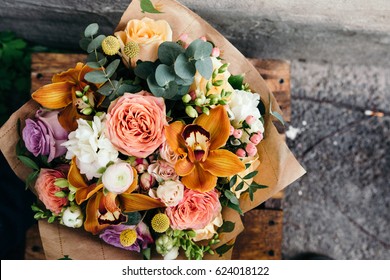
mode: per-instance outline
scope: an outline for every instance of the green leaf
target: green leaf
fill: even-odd
[[[32,211],[37,212],[42,212],[42,211],[39,207],[34,204],[32,205],[31,206]]]
[[[174,42],[164,42],[159,46],[158,51],[158,57],[161,62],[162,63],[169,66],[174,64],[175,61],[177,57],[185,51],[182,46]]]
[[[254,180],[250,186],[251,188],[256,189],[261,189],[268,188],[268,186],[258,184]]]
[[[163,97],[166,99],[171,99],[175,100],[178,92],[178,86],[175,81],[170,81],[164,88],[164,92],[165,90]]]
[[[48,223],[53,223],[55,219],[55,216],[50,216],[48,220]]]
[[[148,12],[149,13],[160,13],[162,12],[156,9],[151,1],[152,0],[140,0],[140,5],[142,13]]]
[[[82,50],[87,51],[88,49],[88,45],[91,43],[92,39],[90,38],[82,38],[79,42],[79,46],[80,46]]]
[[[235,189],[235,191],[240,191],[244,186],[244,181],[241,181],[237,186]]]
[[[162,87],[166,85],[170,82],[175,80],[176,76],[173,67],[170,67],[164,64],[160,64],[156,69],[155,76],[156,81],[158,85]]]
[[[200,39],[196,39],[187,48],[185,53],[188,58],[193,58],[196,60],[202,59],[210,56],[213,48],[212,44],[208,42],[204,42],[204,41]]]
[[[54,194],[56,197],[63,198],[67,197],[67,194],[65,192],[61,191],[60,191],[58,192],[57,192]]]
[[[233,88],[239,90],[243,89],[242,88],[242,86],[244,79],[244,75],[240,74],[241,75],[231,75],[228,80],[228,81]]]
[[[120,85],[117,91],[117,95],[120,96],[127,92],[132,93],[136,93],[142,90],[142,89],[139,85],[135,85],[123,83],[123,84]]]
[[[30,186],[32,186],[33,181],[36,179],[39,174],[39,170],[35,171],[29,174],[26,179],[25,183],[26,185],[25,189],[27,190]]]
[[[176,74],[181,78],[185,80],[189,80],[191,79],[193,80],[194,75],[195,77],[196,70],[195,66],[189,61],[185,54],[180,54],[177,58],[174,64],[174,69]]]
[[[114,74],[118,67],[120,63],[120,59],[116,59],[110,63],[106,68],[106,77],[109,78]]]
[[[271,115],[278,119],[279,122],[284,126],[285,124],[282,116],[279,112],[273,111],[272,110],[272,100],[270,99],[269,111]]]
[[[239,201],[235,195],[234,193],[229,190],[225,190],[224,192],[225,196],[229,199],[230,202],[234,204],[239,205]]]
[[[87,52],[90,53],[96,50],[101,47],[101,45],[102,41],[107,37],[104,35],[100,35],[98,36],[92,40],[90,44],[89,44],[87,48]]]
[[[99,29],[99,25],[96,23],[92,23],[90,24],[85,28],[84,32],[84,36],[87,37],[91,37],[95,35],[95,33],[96,35]]]
[[[141,221],[142,217],[142,215],[138,212],[128,212],[130,213],[126,213],[127,217],[128,218],[126,223],[124,224],[131,225],[136,225]]]
[[[27,157],[22,155],[18,155],[20,156],[17,156],[19,160],[21,160],[23,164],[30,168],[35,170],[39,170],[40,169],[39,167],[34,161]]]
[[[144,260],[150,260],[151,258],[151,248],[145,248],[147,249],[143,249],[142,252],[142,253]]]
[[[232,187],[236,184],[238,176],[236,175],[234,175],[231,179],[229,183],[229,187],[231,188]]]
[[[135,75],[141,78],[142,79],[147,80],[148,76],[152,73],[154,73],[157,67],[158,66],[154,63],[149,61],[145,61],[138,64],[134,70]]]
[[[262,100],[261,99],[257,107],[257,108],[260,112],[260,113],[262,116],[265,115],[266,111],[265,105],[264,104]]]
[[[190,86],[184,86],[178,85],[177,92],[174,98],[173,99],[173,100],[177,100],[181,99],[182,96],[188,93]]]
[[[90,67],[94,69],[102,68],[101,67],[101,65],[97,62],[87,62],[86,64]]]
[[[252,172],[251,172],[243,177],[244,180],[250,179],[257,175],[258,171],[254,171]]]
[[[54,185],[55,185],[61,188],[65,188],[69,186],[69,185],[68,181],[64,178],[57,178],[54,183]]]
[[[88,72],[84,77],[86,81],[97,84],[106,82],[108,79],[104,73],[103,71],[99,70],[94,70],[96,71]]]
[[[154,75],[150,75],[147,79],[147,82],[150,90],[153,95],[157,97],[163,97],[165,94],[165,90],[164,88],[159,86],[157,83],[155,78]]]
[[[97,92],[105,96],[108,96],[114,91],[115,87],[114,89],[110,83],[107,83],[102,86],[102,87],[97,90]],[[113,80],[112,82],[114,82]]]
[[[231,232],[233,231],[235,227],[235,223],[230,221],[224,221],[223,225],[218,229],[218,233],[227,232],[225,233]]]
[[[196,70],[207,80],[209,80],[211,77],[213,70],[213,66],[212,61],[210,57],[207,57],[200,60],[197,60],[195,64]]]
[[[230,250],[234,245],[234,244],[231,245],[225,244],[215,249],[215,252],[219,254],[219,256],[221,256]]]
[[[241,215],[243,215],[243,213],[239,205],[235,204],[234,204],[229,201],[227,205],[228,207],[236,211]]]

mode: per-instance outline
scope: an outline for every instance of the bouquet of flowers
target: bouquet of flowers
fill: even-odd
[[[197,17],[198,26],[188,26],[186,33],[175,14],[183,11],[195,18],[192,13],[175,2],[168,1],[156,8],[150,1],[140,1],[141,5],[132,1],[115,33],[108,35],[99,34],[99,26],[95,23],[88,25],[80,42],[80,47],[88,53],[86,61],[55,75],[51,83],[40,88],[31,95],[36,108],[21,118],[20,139],[16,145],[16,157],[30,169],[27,176],[22,176],[40,200],[32,206],[36,218],[71,228],[82,228],[92,236],[97,236],[106,243],[124,250],[138,252],[148,259],[153,251],[166,259],[176,259],[182,251],[187,259],[202,259],[215,254],[222,255],[232,247],[228,244],[241,230],[238,217],[304,173],[277,136],[270,118],[280,118],[271,93],[263,86],[246,79],[249,70],[241,71],[249,64],[236,55],[228,56],[232,48],[223,37]],[[276,149],[276,157],[284,156],[275,164],[269,156]],[[289,162],[293,171],[282,175]],[[274,174],[263,173],[271,168]],[[264,83],[257,75],[255,80]]]

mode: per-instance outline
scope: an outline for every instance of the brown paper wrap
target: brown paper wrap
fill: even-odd
[[[181,34],[186,33],[193,39],[205,36],[222,50],[223,58],[230,63],[229,70],[232,74],[245,74],[245,82],[249,83],[252,91],[260,94],[267,110],[265,118],[265,138],[258,146],[260,163],[255,181],[260,184],[268,186],[268,188],[259,190],[255,193],[254,201],[250,201],[247,193],[240,198],[240,205],[244,213],[254,208],[302,176],[305,172],[286,145],[284,139],[280,136],[272,122],[269,112],[270,102],[274,111],[281,112],[273,95],[267,87],[264,81],[253,66],[241,53],[218,32],[196,14],[180,4],[172,0],[160,1],[160,14],[141,13],[140,2],[137,0],[132,2],[124,13],[116,30],[123,30],[130,19],[140,19],[146,16],[155,19],[164,19],[169,23],[173,31],[173,41],[177,40]],[[116,248],[106,244],[97,237],[80,229],[75,230],[56,224],[49,224],[44,221],[39,221],[39,228],[45,252],[47,259],[57,259],[67,255],[74,259],[140,259],[141,255]],[[15,152],[15,147],[19,137],[16,123],[19,118],[23,123],[26,118],[33,116],[38,107],[34,101],[30,100],[10,117],[6,124],[0,129],[0,147],[9,164],[19,178],[25,180],[31,170],[23,165],[17,158]],[[221,235],[221,241],[218,245],[234,242],[235,237],[244,229],[240,215],[229,207],[223,210],[224,220],[235,222],[235,228],[233,232]],[[222,259],[230,259],[232,249],[222,256]],[[218,259],[218,255],[210,256],[205,257]]]

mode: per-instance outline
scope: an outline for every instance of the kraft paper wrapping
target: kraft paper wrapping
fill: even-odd
[[[243,73],[245,74],[245,82],[249,83],[252,91],[260,94],[267,110],[265,118],[265,138],[258,146],[260,164],[258,168],[258,174],[254,179],[258,183],[269,187],[255,192],[254,200],[250,201],[248,195],[241,196],[240,205],[244,213],[254,208],[305,174],[305,171],[297,161],[272,123],[272,117],[269,113],[270,102],[274,111],[281,112],[276,100],[257,71],[238,50],[217,31],[195,13],[173,0],[160,1],[159,5],[160,14],[141,13],[140,2],[137,0],[132,2],[124,13],[116,30],[123,30],[130,19],[140,19],[146,16],[155,19],[164,19],[169,23],[173,31],[173,41],[177,40],[181,34],[186,33],[193,39],[205,36],[222,50],[223,58],[230,63],[229,70],[233,75]],[[55,223],[50,225],[45,221],[39,221],[40,234],[47,259],[58,259],[66,255],[73,259],[140,259],[142,255],[113,247],[106,244],[97,237],[80,229],[71,229]],[[23,123],[26,118],[32,117],[39,106],[34,101],[30,100],[10,117],[6,124],[0,130],[0,144],[1,150],[14,172],[20,179],[25,180],[31,170],[23,165],[17,158],[15,152],[15,147],[19,137],[16,123],[19,118]],[[224,220],[235,222],[235,231],[221,235],[221,241],[218,246],[234,242],[236,236],[244,230],[240,215],[229,207],[223,210]],[[232,250],[228,250],[220,259],[230,259]],[[207,255],[207,259],[219,259],[218,254],[213,256]]]

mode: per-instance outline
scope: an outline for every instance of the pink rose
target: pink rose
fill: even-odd
[[[219,201],[219,197],[218,193],[214,190],[209,192],[202,192],[194,191],[189,189],[185,189],[184,193],[184,197],[178,205],[174,207],[170,207],[166,208],[166,213],[170,220],[172,228],[181,230],[188,229],[193,229],[195,230],[204,228],[217,217],[221,210],[221,205]]]
[[[164,142],[161,146],[159,152],[159,154],[161,158],[169,163],[174,166],[179,158],[179,155],[174,152],[170,147],[167,142]]]
[[[61,198],[54,195],[62,189],[55,185],[56,179],[61,178],[66,178],[65,173],[61,171],[53,169],[46,169],[42,168],[35,184],[35,188],[37,192],[39,198],[44,204],[47,209],[56,214],[59,214],[64,206],[68,203],[68,197]]]
[[[155,177],[158,182],[170,180],[176,180],[178,179],[178,175],[176,173],[174,166],[167,162],[163,160],[159,160],[154,163],[150,164],[148,168],[148,173],[149,173]]]
[[[136,94],[125,93],[123,96],[112,102],[108,110],[107,116],[106,129],[105,133],[115,147],[122,153],[129,156],[134,156],[144,158],[151,154],[165,141],[164,128],[167,124],[165,110],[165,104],[163,98],[151,96],[147,91],[142,91]]]

